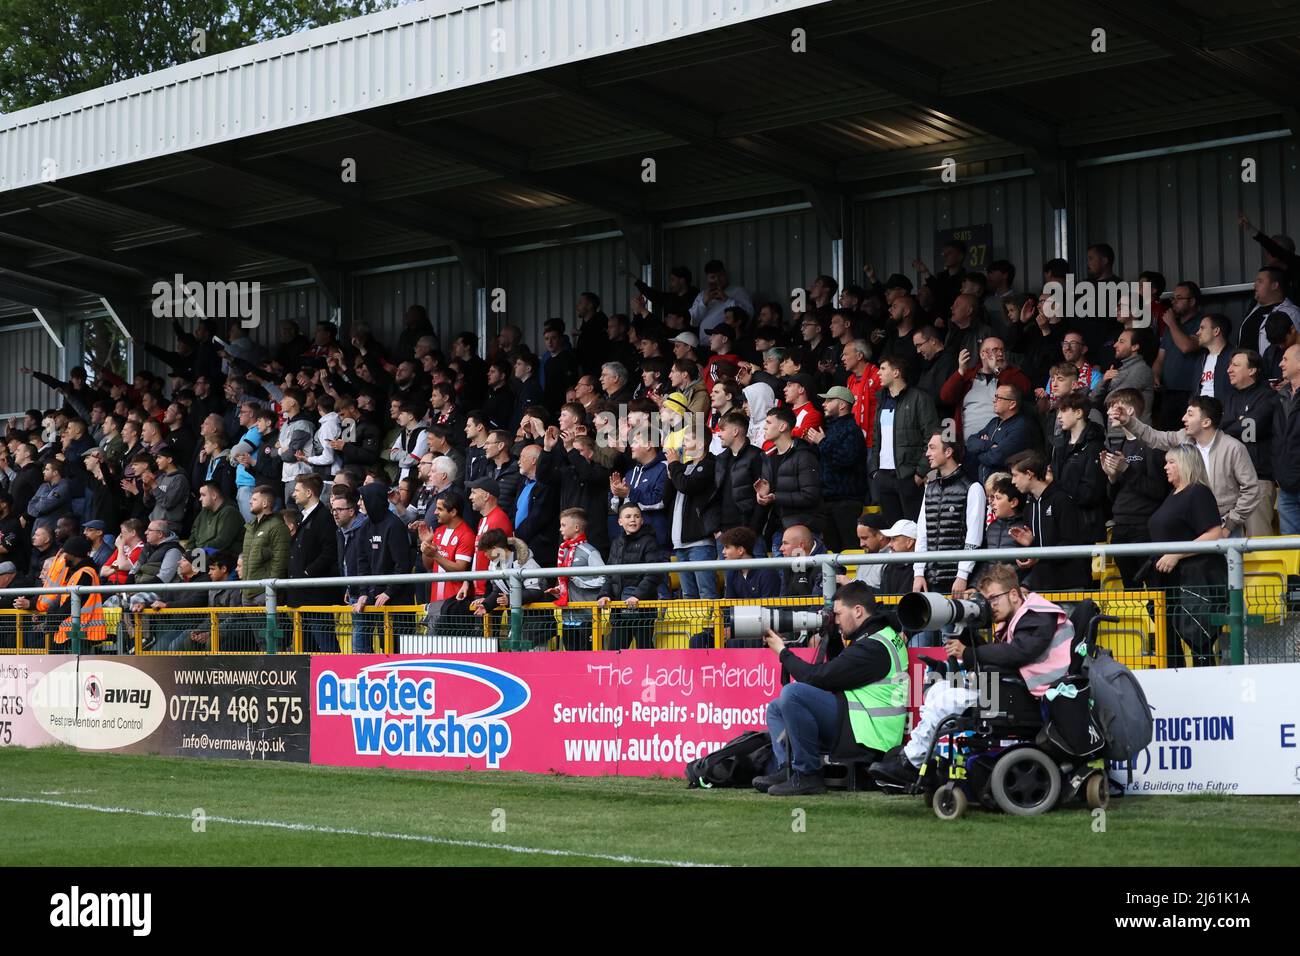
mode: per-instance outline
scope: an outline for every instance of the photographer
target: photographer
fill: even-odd
[[[763,639],[778,654],[782,665],[795,681],[785,686],[779,698],[768,705],[767,720],[778,770],[754,780],[754,788],[778,797],[824,794],[823,754],[881,754],[901,744],[905,728],[908,681],[906,642],[891,616],[876,605],[871,588],[856,580],[838,589],[833,603],[837,628],[829,639],[825,663],[810,663],[795,655],[776,632],[768,628]],[[787,747],[791,769],[787,778]]]
[[[987,605],[994,629],[994,643],[968,647],[964,635],[949,637],[944,646],[949,658],[955,658],[964,670],[978,661],[982,672],[1019,670],[1031,695],[1042,699],[1049,687],[1067,674],[1074,629],[1063,609],[1020,585],[1016,568],[1007,564],[994,564],[982,573],[976,586]],[[869,768],[873,779],[902,786],[910,785],[916,778],[940,722],[967,709],[979,700],[979,692],[960,681],[940,680],[927,690],[918,721],[905,748]]]

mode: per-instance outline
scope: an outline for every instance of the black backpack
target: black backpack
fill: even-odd
[[[1085,671],[1090,683],[1095,716],[1106,739],[1105,757],[1112,760],[1129,761],[1144,750],[1150,743],[1153,735],[1153,720],[1150,706],[1140,685],[1131,671],[1124,664],[1114,660],[1107,648],[1093,648],[1093,655],[1085,663]]]
[[[773,757],[770,734],[766,732],[750,731],[735,738],[719,749],[687,764],[685,770],[689,788],[705,788],[726,787],[749,788],[754,778],[767,772]]]

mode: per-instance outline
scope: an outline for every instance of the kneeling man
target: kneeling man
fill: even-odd
[[[824,754],[873,757],[900,745],[905,730],[908,678],[906,639],[890,616],[877,607],[871,587],[857,580],[839,588],[834,597],[834,612],[838,630],[824,646],[826,661],[812,664],[795,655],[774,630],[767,630],[764,643],[779,655],[782,666],[795,681],[785,686],[778,698],[768,705],[767,721],[778,769],[775,773],[754,779],[754,788],[775,796],[817,795],[826,791],[822,767]],[[787,776],[787,753],[791,769]]]

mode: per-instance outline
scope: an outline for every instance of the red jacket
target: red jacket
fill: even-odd
[[[481,518],[477,526],[475,538],[477,543],[477,538],[490,529],[498,529],[503,531],[508,537],[514,534],[511,520],[504,510],[498,504],[493,510]],[[472,571],[486,571],[489,563],[488,555],[475,549]],[[486,592],[486,580],[476,580],[473,584],[473,593],[478,596],[483,596]]]
[[[868,362],[861,376],[848,375],[847,387],[854,396],[853,416],[862,431],[867,446],[872,447],[874,429],[880,384],[878,366]]]
[[[980,367],[976,366],[964,372],[956,371],[946,380],[940,391],[940,403],[953,406],[958,435],[964,440],[964,433],[962,429],[962,407],[964,399]],[[1021,392],[1020,410],[1025,410],[1033,395],[1033,389],[1028,379],[1021,370],[1013,366],[1007,366],[998,376],[998,384],[1014,384]]]

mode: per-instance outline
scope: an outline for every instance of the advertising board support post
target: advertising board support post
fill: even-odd
[[[520,572],[511,570],[508,576],[509,617],[508,634],[508,646],[513,649],[521,647],[522,639],[523,597],[523,584]]]
[[[82,597],[78,586],[74,586],[70,593],[70,607],[72,634],[72,653],[79,657],[82,653],[82,630],[80,624]]]
[[[265,644],[265,651],[268,655],[277,653],[278,635],[276,597],[273,585],[269,582],[264,589],[266,611]]]
[[[1241,550],[1234,548],[1227,551],[1228,581],[1228,623],[1230,639],[1230,658],[1233,665],[1245,664],[1244,643],[1246,619],[1246,608],[1244,598],[1245,579],[1244,570],[1244,557]]]
[[[834,555],[829,554],[818,557],[819,561],[822,565],[822,587],[825,609],[828,613],[833,610],[834,596],[837,589],[836,572],[839,566]]]

